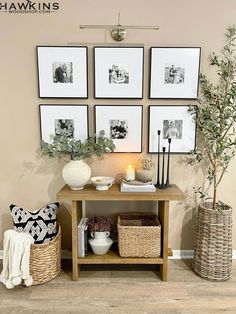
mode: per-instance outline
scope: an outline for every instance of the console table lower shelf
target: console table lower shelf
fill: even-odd
[[[137,257],[139,258],[131,257],[120,257],[117,245],[113,244],[111,248],[108,252],[107,254],[99,256],[100,255],[96,255],[91,252],[89,252],[88,256],[84,257],[78,257],[77,259],[77,263],[82,265],[83,264],[159,264],[163,264],[163,259],[162,257],[156,258],[143,258]],[[168,256],[172,256],[172,251],[169,247],[168,252]]]
[[[72,204],[71,208],[72,226],[72,255],[73,281],[77,281],[79,276],[80,265],[85,264],[155,264],[160,266],[160,276],[163,281],[167,281],[168,277],[168,256],[171,255],[171,249],[168,248],[169,211],[169,201],[179,201],[184,199],[184,193],[175,185],[167,189],[149,193],[140,193],[128,192],[124,193],[120,192],[120,187],[116,184],[106,191],[96,191],[93,186],[88,185],[83,190],[77,191],[72,191],[66,184],[57,194],[58,201],[66,201],[70,200]],[[99,256],[91,253],[86,257],[78,257],[78,241],[77,228],[79,220],[85,213],[85,207],[86,201],[147,201],[158,202],[158,217],[162,226],[161,233],[161,258],[129,258],[120,256],[118,250],[113,247],[111,249],[106,255]]]

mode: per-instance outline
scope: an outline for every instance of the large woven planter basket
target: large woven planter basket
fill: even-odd
[[[58,232],[56,236],[53,240],[46,243],[40,244],[32,244],[30,251],[30,273],[33,278],[33,285],[36,285],[44,283],[56,277],[59,273],[61,269],[61,228],[59,224]]]
[[[230,278],[232,273],[232,209],[228,208],[220,212],[216,210],[212,210],[211,207],[212,203],[204,203],[199,206],[198,215],[196,225],[196,230],[193,261],[193,268],[195,272],[204,278],[212,280],[226,280]]]

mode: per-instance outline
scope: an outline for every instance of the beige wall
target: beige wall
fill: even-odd
[[[60,11],[56,13],[45,15],[34,14],[12,15],[5,13],[0,13],[0,67],[1,71],[0,80],[0,114],[1,118],[0,129],[0,146],[1,152],[0,161],[0,243],[4,231],[12,226],[9,211],[9,203],[15,203],[27,208],[36,209],[45,203],[56,200],[56,193],[63,185],[61,174],[62,165],[55,161],[48,161],[40,158],[38,153],[39,145],[39,117],[38,108],[39,104],[88,104],[91,116],[94,104],[112,103],[125,104],[137,101],[124,101],[94,100],[92,96],[93,85],[92,74],[92,45],[97,44],[107,44],[114,43],[107,32],[101,30],[79,30],[79,24],[111,24],[117,22],[117,13],[121,11],[121,22],[125,24],[133,24],[148,25],[156,24],[160,26],[160,31],[130,30],[124,44],[145,44],[145,69],[144,100],[136,102],[144,104],[144,151],[146,151],[147,112],[146,108],[148,104],[187,104],[187,101],[151,101],[147,99],[148,90],[149,46],[202,46],[202,72],[208,72],[207,58],[211,50],[219,50],[222,46],[224,38],[223,36],[226,26],[236,22],[236,2],[232,0],[197,0],[161,0],[138,1],[134,0],[101,0],[97,1],[85,0],[62,0],[60,4]],[[90,98],[86,100],[44,100],[38,98],[36,58],[35,49],[36,45],[66,45],[70,43],[89,45],[89,92]],[[192,186],[201,180],[201,171],[198,172],[182,163],[184,156],[172,156],[171,182],[178,184],[186,193],[187,199],[185,203],[173,203],[170,212],[170,244],[173,249],[192,249],[192,232],[194,211],[190,208],[194,204]],[[125,166],[137,158],[138,154],[114,154],[101,161],[93,161],[92,166],[92,174],[116,175],[123,172]],[[236,196],[235,174],[236,160],[234,160],[222,184],[220,191],[221,200],[231,204],[234,209],[234,220],[236,221]],[[131,204],[123,203],[99,204],[99,209],[96,203],[89,204],[89,214],[134,208],[149,209],[151,204]],[[60,208],[59,219],[62,223],[64,238],[64,247],[70,247],[70,225],[69,204],[65,204]],[[91,118],[90,124],[92,132],[93,127]],[[236,249],[236,240],[234,240],[234,249]],[[236,225],[233,232],[235,239]]]

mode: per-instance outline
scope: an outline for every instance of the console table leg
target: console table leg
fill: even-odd
[[[78,255],[78,240],[77,236],[78,234],[77,230],[78,222],[82,215],[82,202],[80,201],[72,201],[71,213],[72,219],[72,263],[73,281],[77,281],[78,279],[79,273],[79,269],[77,261]]]
[[[158,215],[162,225],[162,249],[163,263],[164,264],[160,265],[160,269],[161,277],[162,281],[167,281],[168,279],[168,243],[169,223],[169,201],[159,201],[159,204]]]

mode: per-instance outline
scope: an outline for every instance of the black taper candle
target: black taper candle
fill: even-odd
[[[157,130],[157,143],[158,141],[157,150],[157,156],[158,154],[157,161],[157,184],[156,182],[155,187],[159,187],[160,185],[160,137],[161,131],[159,130]]]
[[[162,184],[161,184],[164,188],[164,181],[165,167],[165,155],[166,147],[162,147],[163,156],[162,171]]]
[[[170,184],[169,183],[169,174],[170,160],[170,150],[171,138],[168,138],[168,152],[167,167],[167,173],[166,184],[165,184],[167,188]]]
[[[159,130],[157,131],[158,139],[158,158],[157,173],[157,184],[155,185],[159,186],[160,184],[160,137],[161,131]]]

